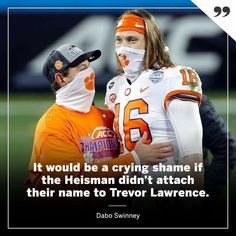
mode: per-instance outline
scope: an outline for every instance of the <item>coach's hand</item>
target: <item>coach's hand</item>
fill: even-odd
[[[154,164],[163,163],[167,161],[167,158],[173,156],[173,149],[170,143],[171,142],[166,142],[155,144],[150,144],[148,145],[144,143],[147,141],[147,132],[144,132],[143,136],[142,137],[136,144],[135,149],[134,149],[139,157],[141,164],[147,164],[151,165]]]

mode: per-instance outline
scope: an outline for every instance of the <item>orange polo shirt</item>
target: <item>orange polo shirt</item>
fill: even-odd
[[[99,169],[104,164],[111,166],[114,164],[130,165],[131,163],[135,163],[134,159],[131,153],[121,156],[117,158],[119,149],[116,136],[112,129],[113,116],[111,112],[91,105],[91,110],[87,113],[83,113],[68,109],[55,103],[41,118],[38,123],[36,128],[31,159],[29,166],[29,172],[31,184],[38,187],[41,183],[41,175],[59,176],[61,177],[69,173],[48,173],[45,168],[46,165],[65,165],[71,163],[75,164],[80,163],[82,171],[79,174],[83,173],[83,166],[85,162],[98,165]],[[37,172],[33,171],[34,163],[40,163],[43,165],[42,172]],[[103,177],[110,174],[106,172],[102,172]],[[86,173],[86,175],[97,175],[97,173]],[[120,175],[120,173],[116,173],[115,175]]]

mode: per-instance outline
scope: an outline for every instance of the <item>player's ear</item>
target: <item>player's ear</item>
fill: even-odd
[[[65,86],[66,84],[66,83],[63,78],[63,75],[60,73],[56,73],[55,76],[55,80],[60,86],[61,87]]]

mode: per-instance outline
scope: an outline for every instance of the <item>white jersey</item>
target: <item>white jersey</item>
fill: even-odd
[[[171,99],[177,98],[183,100],[189,100],[200,103],[202,91],[201,88],[201,82],[196,72],[189,67],[175,66],[176,67],[164,68],[157,70],[151,70],[143,71],[132,84],[130,84],[124,74],[122,74],[111,79],[107,85],[107,90],[105,99],[105,103],[111,111],[115,114],[114,125],[114,129],[120,141],[120,149],[121,153],[126,153],[134,149],[136,143],[141,137],[146,130],[148,134],[148,143],[157,143],[170,141],[174,149],[174,156],[168,159],[167,164],[174,164],[178,162],[179,158],[178,152],[179,153],[176,136],[173,128],[167,113],[168,103]]]

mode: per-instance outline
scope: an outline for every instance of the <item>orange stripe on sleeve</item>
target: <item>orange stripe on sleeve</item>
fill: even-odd
[[[194,91],[184,90],[175,90],[170,92],[166,95],[164,102],[164,107],[166,111],[167,109],[167,103],[172,97],[177,95],[179,94],[183,94],[195,96],[199,99],[198,103],[200,106],[202,98],[202,94]]]

